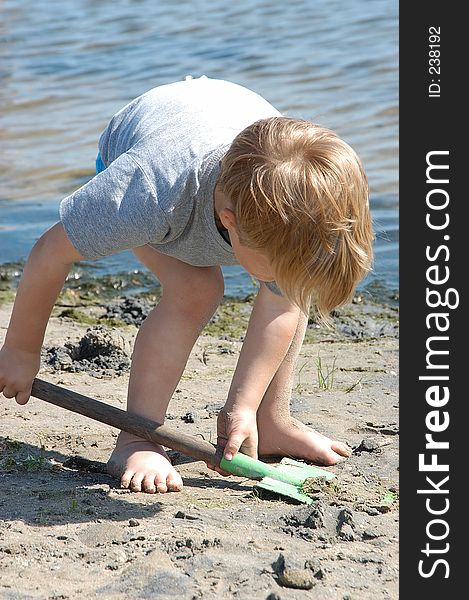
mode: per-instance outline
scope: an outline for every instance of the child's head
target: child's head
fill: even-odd
[[[277,284],[287,297],[307,313],[312,301],[321,317],[327,319],[330,311],[349,300],[358,282],[371,268],[373,235],[369,208],[367,179],[360,161],[353,149],[333,132],[305,120],[282,117],[275,117],[258,121],[245,129],[237,136],[223,159],[218,186],[222,193],[231,201],[236,218],[236,229],[241,244],[260,253],[268,261]]]

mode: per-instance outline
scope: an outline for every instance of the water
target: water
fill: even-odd
[[[2,7],[0,61],[1,86],[0,161],[0,263],[26,258],[36,239],[58,219],[58,202],[93,176],[97,141],[111,116],[128,101],[155,86],[181,79],[187,74],[228,79],[259,92],[286,115],[309,119],[331,128],[354,147],[363,160],[370,182],[372,210],[376,234],[374,272],[362,283],[361,289],[390,291],[398,288],[398,204],[397,181],[398,153],[397,1],[393,0],[291,0],[287,3],[262,0],[239,0],[235,3],[218,0],[163,1],[139,0],[4,0]],[[129,251],[109,257],[95,264],[97,274],[129,270],[139,267]],[[253,290],[250,278],[240,267],[224,268],[227,293],[232,294]]]

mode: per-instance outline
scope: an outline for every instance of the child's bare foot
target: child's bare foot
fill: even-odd
[[[167,455],[161,446],[146,441],[125,432],[120,432],[115,448],[112,453],[107,464],[108,472],[119,479],[122,487],[137,492],[143,491],[149,493],[173,491],[180,491],[184,485],[179,474],[172,466]]]
[[[290,417],[287,421],[281,422],[268,419],[261,420],[258,424],[259,439],[258,452],[260,456],[279,455],[308,460],[319,465],[330,466],[335,464],[344,458],[350,456],[351,451],[346,444],[332,440],[314,430],[309,428],[299,421]]]

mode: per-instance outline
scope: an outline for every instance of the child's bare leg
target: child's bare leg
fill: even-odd
[[[296,362],[302,345],[307,325],[307,318],[301,311],[297,329],[287,354],[279,367],[266,392],[258,411],[259,455],[280,455],[306,459],[321,465],[331,465],[336,463],[343,457],[349,456],[350,452],[345,444],[330,439],[306,426],[290,416],[290,401]]]
[[[223,278],[218,268],[198,268],[187,265],[171,257],[162,255],[147,246],[134,251],[138,258],[157,275],[163,286],[162,299],[143,322],[135,341],[128,392],[128,411],[144,416],[163,424],[169,402],[180,379],[193,346],[202,329],[214,313],[223,294]],[[130,487],[133,491],[158,492],[174,491],[182,489],[182,478],[172,466],[163,448],[122,431],[108,463],[109,472],[120,479],[122,487]]]

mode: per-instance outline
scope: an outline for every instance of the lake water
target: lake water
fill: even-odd
[[[286,3],[263,0],[181,0],[177,2],[146,0],[6,0],[2,2],[0,62],[0,145],[0,263],[26,258],[36,239],[58,219],[58,202],[93,176],[98,137],[114,113],[130,100],[155,86],[182,79],[187,74],[227,79],[248,87],[261,94],[286,115],[309,119],[334,130],[355,148],[362,159],[369,178],[376,235],[374,272],[359,287],[371,294],[394,291],[398,286],[398,3],[393,0],[290,0]],[[102,260],[94,265],[97,274],[132,270],[139,266],[129,251]],[[228,295],[252,291],[251,278],[239,267],[224,268]]]

